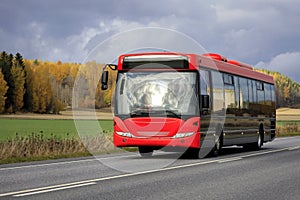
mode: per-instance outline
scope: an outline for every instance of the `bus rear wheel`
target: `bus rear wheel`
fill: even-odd
[[[247,144],[243,146],[246,150],[253,150],[257,151],[260,150],[263,144],[263,136],[262,132],[260,132],[257,137],[257,141],[255,143]]]
[[[253,144],[253,149],[256,150],[260,150],[263,144],[263,134],[260,132],[258,135],[256,143]]]
[[[141,157],[151,157],[153,154],[153,148],[149,147],[138,147],[139,155],[140,153]]]

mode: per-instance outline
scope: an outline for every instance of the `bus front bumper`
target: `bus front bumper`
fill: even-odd
[[[118,134],[114,133],[114,145],[117,147],[137,147],[142,146],[163,147],[177,147],[196,148],[200,148],[200,134],[196,133],[190,136],[177,138],[165,137],[130,137],[122,136]]]

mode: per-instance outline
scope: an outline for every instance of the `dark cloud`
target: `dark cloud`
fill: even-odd
[[[280,55],[300,52],[300,31],[299,27],[300,9],[300,2],[296,0],[236,1],[231,0],[217,1],[200,1],[194,0],[186,2],[175,0],[160,1],[156,0],[143,2],[136,0],[123,1],[111,0],[63,1],[55,0],[49,1],[27,0],[2,0],[0,7],[0,39],[1,49],[13,53],[18,52],[22,53],[24,57],[32,59],[37,58],[45,60],[57,60],[81,62],[96,45],[110,36],[132,28],[153,26],[174,29],[190,36],[202,45],[206,50],[223,54],[230,58],[237,59],[254,65],[258,63],[273,64],[272,60]],[[287,66],[286,71],[295,71]]]
[[[265,62],[261,61],[262,62],[257,63],[255,67],[262,68],[274,71],[277,71],[282,73],[286,75],[294,80],[298,81],[298,83],[300,83],[299,78],[299,62],[300,52],[287,52],[274,56],[276,57],[273,57],[269,60]]]

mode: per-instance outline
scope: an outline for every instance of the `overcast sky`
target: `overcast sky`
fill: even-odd
[[[199,43],[209,52],[214,52],[222,54],[228,58],[242,61],[257,67],[278,71],[289,76],[300,83],[300,66],[299,62],[300,56],[300,0],[258,0],[240,1],[232,0],[212,1],[191,0],[187,1],[171,0],[148,1],[134,0],[84,0],[80,1],[74,0],[51,0],[47,1],[33,0],[1,0],[0,9],[0,51],[6,51],[13,54],[20,52],[26,59],[34,59],[69,62],[82,62],[94,47],[112,35],[121,33],[127,30],[143,27],[156,27],[172,29],[187,35]]]

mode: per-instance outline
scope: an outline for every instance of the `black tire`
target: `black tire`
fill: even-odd
[[[257,142],[253,144],[253,150],[258,150],[256,151],[260,150],[263,144],[263,135],[261,131],[260,130],[260,134],[259,132],[257,139]]]
[[[142,157],[151,157],[153,154],[153,148],[149,147],[138,147],[139,153],[141,156]]]
[[[252,150],[256,151],[260,150],[263,145],[263,133],[261,130],[257,137],[257,141],[254,143],[244,145],[243,148],[246,150]]]
[[[200,158],[199,155],[199,153],[200,149],[194,148],[190,148],[186,150],[181,157],[181,158],[190,159],[196,159]]]
[[[222,132],[221,134],[216,141],[215,145],[209,154],[211,156],[215,157],[219,156],[222,148]]]

